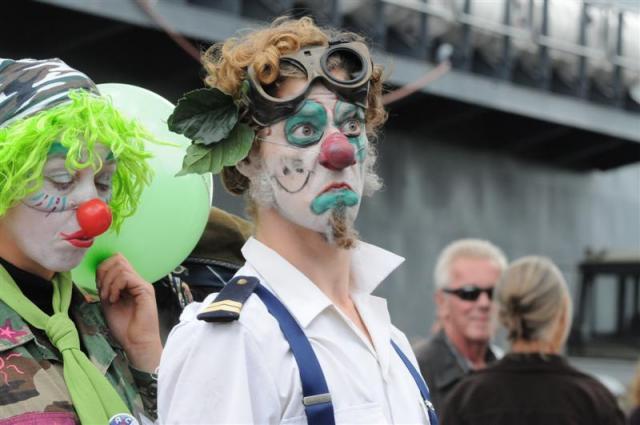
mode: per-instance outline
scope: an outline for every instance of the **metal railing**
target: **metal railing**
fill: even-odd
[[[615,105],[622,105],[625,92],[622,80],[623,71],[640,75],[640,60],[623,53],[623,36],[624,18],[627,13],[640,15],[640,3],[609,0],[582,0],[580,15],[574,18],[579,20],[578,33],[575,37],[576,43],[549,35],[549,16],[550,0],[528,0],[527,26],[515,26],[511,21],[511,12],[513,1],[504,0],[503,22],[496,22],[474,15],[472,11],[475,2],[471,0],[462,0],[462,7],[458,7],[460,2],[450,1],[446,4],[433,4],[427,0],[376,0],[375,5],[381,9],[390,6],[411,10],[420,13],[426,18],[421,28],[422,34],[418,37],[424,48],[415,50],[425,52],[430,44],[428,29],[430,19],[435,18],[460,27],[462,32],[461,44],[456,47],[461,60],[456,66],[469,71],[473,58],[472,34],[477,31],[502,38],[502,67],[498,70],[496,78],[511,79],[514,50],[514,41],[534,46],[538,49],[537,77],[539,87],[548,90],[551,86],[553,62],[550,57],[550,50],[577,57],[577,68],[575,86],[575,94],[583,98],[588,97],[589,81],[587,70],[589,63],[608,62],[614,67],[610,75],[611,99]],[[587,42],[587,30],[589,11],[594,8],[598,8],[605,18],[602,34],[605,39],[599,41],[600,48],[589,46]],[[534,13],[536,6],[541,7],[542,13],[539,25],[535,25]],[[387,43],[379,34],[383,32],[378,28],[376,41],[383,45]],[[615,29],[615,40],[608,39]],[[616,20],[616,25],[612,25],[612,20]],[[385,14],[378,12],[378,17]],[[569,20],[573,17],[562,17]]]
[[[477,11],[490,4],[485,0],[339,0],[281,0],[277,1],[257,0],[228,1],[212,0],[181,0],[216,8],[225,8],[230,11],[255,18],[264,19],[283,14],[311,14],[322,21],[336,27],[348,26],[371,37],[377,46],[391,53],[437,62],[437,43],[454,44],[454,68],[474,73],[481,72],[477,69],[478,55],[484,52],[474,43],[477,36],[489,37],[499,45],[499,55],[494,53],[491,77],[530,85],[543,90],[556,90],[559,85],[555,77],[559,59],[570,59],[572,65],[563,67],[562,92],[616,106],[640,110],[640,51],[633,55],[623,51],[625,16],[637,16],[640,23],[640,1],[631,0],[494,0],[490,2],[493,8],[491,19],[479,15]],[[561,38],[550,30],[558,30],[558,25],[551,26],[552,8],[570,3],[575,16],[562,16],[569,28]],[[397,34],[404,31],[405,22],[389,22],[394,13],[414,13],[409,16],[417,30],[404,45],[399,44]],[[454,41],[444,39],[432,29],[444,24],[459,35]],[[520,77],[521,65],[516,74],[516,65],[522,64],[522,49],[526,49],[528,75],[526,80]],[[627,93],[631,93],[629,81],[637,86],[632,97],[636,102],[627,101]],[[592,13],[599,20],[598,27],[592,27]],[[363,24],[361,15],[367,15],[367,22]],[[517,11],[518,21],[513,22]]]

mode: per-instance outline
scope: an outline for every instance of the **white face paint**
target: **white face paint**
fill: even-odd
[[[43,170],[44,183],[41,189],[25,198],[21,203],[10,209],[2,219],[3,223],[12,235],[18,248],[29,258],[46,269],[54,272],[67,271],[79,264],[89,246],[93,243],[93,239],[83,236],[76,217],[76,210],[79,205],[91,199],[99,198],[108,203],[111,197],[112,179],[116,165],[107,148],[102,145],[96,145],[95,152],[102,160],[104,166],[97,172],[91,167],[71,172],[65,168],[66,151],[58,144],[53,144]]]
[[[364,189],[365,166],[368,144],[365,131],[365,111],[360,107],[339,100],[334,93],[318,83],[312,89],[304,102],[295,114],[286,119],[271,126],[262,140],[260,153],[262,162],[259,175],[252,178],[252,185],[257,191],[268,192],[269,196],[257,196],[258,203],[264,205],[268,200],[287,219],[303,227],[331,235],[330,219],[333,213],[339,210],[345,222],[351,226],[356,219]]]

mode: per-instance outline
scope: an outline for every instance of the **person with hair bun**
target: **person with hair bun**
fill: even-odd
[[[572,304],[566,283],[559,269],[546,257],[528,256],[513,262],[507,269],[495,290],[499,322],[507,329],[511,350],[507,355],[489,367],[465,378],[447,398],[445,408],[441,413],[443,425],[516,425],[621,425],[625,423],[624,415],[613,396],[600,382],[570,366],[565,357],[561,355],[571,324]]]
[[[368,47],[359,35],[319,28],[310,18],[293,19],[279,18],[268,28],[251,31],[210,48],[203,57],[209,87],[188,93],[178,103],[168,122],[171,129],[194,139],[184,161],[183,173],[219,172],[228,191],[246,197],[248,211],[255,221],[255,233],[241,249],[246,263],[220,292],[207,297],[201,304],[188,305],[168,339],[159,370],[159,421],[168,424],[221,423],[286,424],[408,423],[437,424],[437,419],[406,336],[391,324],[385,300],[370,294],[404,259],[360,240],[354,224],[362,200],[381,186],[373,167],[377,157],[372,140],[387,116],[382,106],[382,69],[373,63]]]

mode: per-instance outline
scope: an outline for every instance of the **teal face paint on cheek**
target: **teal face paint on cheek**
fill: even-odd
[[[334,110],[334,120],[337,126],[346,120],[353,117],[359,118],[358,115],[362,109],[356,105],[338,100],[335,105]],[[362,114],[362,119],[364,116]]]
[[[327,115],[323,106],[316,102],[307,99],[300,110],[295,114],[286,120],[284,129],[285,137],[289,143],[298,146],[306,146],[314,144],[320,141],[323,135],[327,125]]]
[[[365,145],[366,136],[363,132],[360,136],[356,137],[348,137],[349,142],[356,146],[357,158],[358,162],[363,162],[366,156],[366,152]]]
[[[311,209],[314,214],[320,215],[331,209],[342,207],[352,207],[358,204],[359,200],[359,196],[353,191],[346,189],[335,191],[333,191],[321,194],[314,199],[311,204]]]

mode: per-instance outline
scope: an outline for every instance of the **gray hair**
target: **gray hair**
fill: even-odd
[[[449,285],[451,264],[458,258],[479,258],[492,260],[500,270],[501,273],[507,268],[507,260],[502,250],[490,242],[485,240],[475,239],[460,239],[449,244],[440,254],[437,261],[434,274],[435,289],[438,290],[444,288]]]
[[[498,305],[498,319],[508,332],[509,340],[545,341],[550,342],[552,327],[567,304],[567,315],[571,318],[571,304],[566,282],[557,266],[548,258],[537,256],[528,256],[517,260],[508,267],[499,283],[496,287],[494,296]]]

